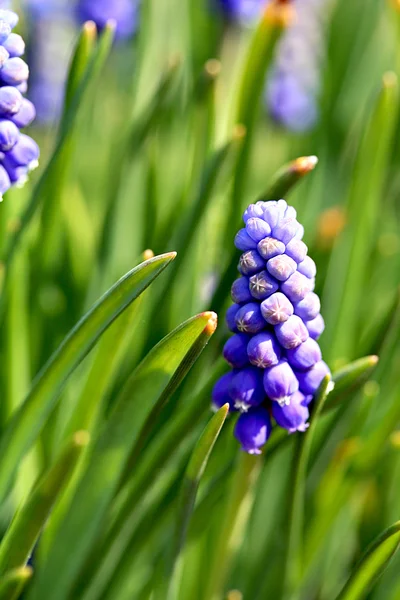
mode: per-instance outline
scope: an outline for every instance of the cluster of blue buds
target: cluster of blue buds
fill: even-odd
[[[21,58],[25,50],[25,45],[21,35],[11,32],[18,22],[18,16],[12,11],[5,9],[0,9],[0,198],[13,185],[22,186],[28,178],[28,173],[38,165],[39,149],[34,140],[19,131],[34,121],[35,113],[34,104],[22,96],[27,90],[29,71],[27,64]]]
[[[296,211],[283,200],[252,203],[243,214],[245,226],[235,237],[235,246],[242,251],[238,267],[241,276],[232,284],[231,295],[234,303],[226,312],[226,323],[233,334],[224,345],[223,355],[233,370],[222,376],[216,383],[213,390],[213,405],[215,409],[228,402],[232,411],[241,411],[234,432],[243,450],[257,455],[271,433],[271,419],[291,433],[298,431],[304,432],[308,426],[309,406],[322,380],[330,371],[323,360],[317,340],[325,328],[320,311],[320,300],[314,292],[316,269],[315,263],[307,254],[308,248],[302,240],[304,229],[296,219]]]
[[[103,29],[109,20],[113,20],[116,24],[116,35],[117,39],[126,39],[132,36],[137,28],[138,20],[139,0],[78,0],[77,9],[78,19],[82,22],[90,20],[94,22],[99,30]]]

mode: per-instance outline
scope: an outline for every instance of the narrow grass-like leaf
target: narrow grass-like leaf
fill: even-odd
[[[42,600],[49,600],[54,597],[54,589],[57,589],[57,600],[63,600],[68,597],[75,579],[97,536],[109,504],[117,490],[118,484],[132,448],[141,432],[149,415],[162,397],[166,402],[174,389],[174,378],[180,381],[180,371],[186,361],[192,362],[191,351],[204,330],[211,327],[215,329],[216,316],[212,313],[202,313],[184,323],[165,338],[146,356],[131,376],[120,395],[111,415],[95,443],[88,463],[66,514],[53,538],[53,543],[47,555],[32,592],[32,597]]]
[[[400,544],[400,520],[387,529],[371,544],[362,557],[342,590],[336,600],[362,600],[367,597],[368,592],[371,587],[384,571],[392,558],[398,549]]]
[[[91,83],[101,70],[109,53],[112,44],[113,34],[113,26],[107,26],[97,47],[87,68],[84,76],[63,119],[63,127],[58,138],[55,149],[51,158],[37,184],[34,190],[30,200],[21,217],[18,228],[14,230],[7,242],[3,258],[5,270],[5,278],[3,282],[4,287],[7,282],[8,266],[13,258],[15,251],[22,236],[32,219],[47,192],[48,186],[51,182],[61,157],[73,136],[79,110],[83,99]],[[90,28],[86,28],[84,31],[89,36]]]
[[[290,499],[288,521],[288,538],[284,579],[284,598],[296,598],[296,589],[301,577],[303,546],[304,507],[305,499],[305,486],[308,462],[312,443],[317,424],[326,400],[331,379],[328,374],[323,380],[316,396],[308,430],[303,434],[297,434],[297,445],[295,449],[293,460],[293,468],[290,481]]]
[[[334,388],[329,394],[323,410],[325,412],[337,406],[346,400],[350,395],[354,395],[362,386],[366,382],[377,365],[379,360],[378,356],[372,355],[357,360],[349,364],[335,372],[332,378],[334,384]]]
[[[28,566],[23,566],[6,573],[0,580],[0,600],[17,600],[20,596],[33,574],[33,569]]]
[[[176,538],[172,559],[172,566],[169,578],[168,597],[171,600],[178,597],[180,573],[179,565],[180,557],[186,538],[189,524],[194,508],[198,487],[213,448],[227,416],[229,409],[229,404],[224,404],[212,418],[207,425],[196,445],[190,460],[183,480],[178,514]]]
[[[89,442],[90,438],[87,432],[81,431],[76,433],[49,471],[45,473],[33,490],[27,500],[16,514],[0,544],[0,575],[4,573],[26,563],[37,539],[49,516],[54,504],[68,482],[79,459]]]
[[[0,498],[4,498],[9,488],[13,476],[22,458],[35,440],[50,413],[54,407],[61,389],[66,380],[92,348],[100,336],[107,328],[164,269],[175,257],[175,253],[168,253],[149,260],[128,273],[108,291],[80,321],[70,333],[39,374],[23,404],[11,420],[1,439],[0,452],[2,459],[0,470]]]
[[[296,159],[285,165],[277,172],[267,190],[261,194],[259,200],[265,201],[285,198],[286,194],[307,174],[314,170],[318,162],[318,158],[315,156],[304,156]]]

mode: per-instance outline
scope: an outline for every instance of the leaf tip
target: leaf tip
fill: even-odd
[[[318,162],[318,157],[314,155],[309,156],[304,156],[300,157],[293,161],[292,166],[293,171],[301,176],[305,175],[311,171],[315,168]]]
[[[396,73],[392,71],[387,71],[389,72],[385,72],[382,78],[382,83],[384,88],[392,88],[397,87],[398,79]]]
[[[97,28],[95,22],[91,20],[90,20],[88,21],[87,21],[83,24],[82,29],[83,33],[91,40],[95,40],[97,36]]]
[[[87,446],[90,442],[90,434],[88,431],[84,430],[79,430],[81,431],[76,432],[73,437],[74,444],[78,447],[82,447],[83,448]]]
[[[247,130],[244,124],[239,123],[234,126],[234,127],[232,136],[234,141],[240,141],[244,139],[247,133]]]
[[[281,28],[285,28],[291,25],[295,18],[295,11],[292,0],[272,0],[267,6],[263,14],[263,21],[271,26]]]
[[[146,249],[143,253],[143,260],[149,260],[155,256],[154,252],[150,249]]]
[[[30,565],[26,565],[17,569],[16,571],[20,579],[27,580],[31,578],[33,574],[33,569]]]
[[[204,330],[208,335],[212,335],[215,331],[217,327],[218,321],[218,317],[216,313],[211,311],[207,311],[201,314],[201,316],[208,320]]]
[[[379,356],[375,355],[371,355],[370,357],[369,355],[369,363],[371,367],[376,366],[378,364],[379,360]]]
[[[207,60],[204,66],[204,71],[207,76],[212,80],[217,78],[220,75],[221,71],[221,62],[217,59],[213,58],[208,60]]]

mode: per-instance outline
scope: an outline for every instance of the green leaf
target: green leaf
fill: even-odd
[[[315,431],[326,400],[331,380],[330,376],[326,375],[320,386],[315,399],[309,427],[305,433],[297,434],[297,444],[293,457],[293,466],[290,481],[290,501],[288,521],[288,538],[285,569],[285,575],[283,580],[284,588],[284,598],[293,598],[297,597],[296,589],[300,580],[302,567],[303,549],[303,537],[305,497],[305,487],[308,462]]]
[[[0,498],[4,498],[9,489],[14,474],[21,460],[37,437],[56,403],[63,384],[85,357],[109,325],[138,297],[175,257],[175,253],[168,253],[151,259],[129,272],[106,293],[81,320],[70,333],[39,374],[34,382],[30,392],[23,403],[9,423],[1,439],[0,450],[2,461],[0,472]]]
[[[76,577],[98,534],[108,507],[117,489],[132,448],[137,443],[149,416],[157,405],[165,403],[176,386],[176,381],[181,382],[181,373],[187,360],[192,365],[192,350],[206,330],[215,330],[216,316],[212,313],[203,313],[185,322],[155,346],[135,370],[124,387],[115,405],[111,415],[98,437],[70,505],[54,536],[53,541],[34,586],[32,597],[46,600],[54,597],[54,589],[57,589],[57,600],[63,600],[68,597]]]
[[[67,484],[82,453],[89,443],[90,438],[87,432],[81,431],[75,434],[72,440],[66,447],[49,471],[45,473],[33,490],[27,500],[15,516],[4,536],[0,545],[0,575],[4,573],[26,563],[37,539],[49,516],[55,502]]]
[[[190,521],[194,507],[199,484],[207,464],[210,455],[224,423],[229,411],[229,404],[225,404],[218,411],[209,422],[199,439],[195,447],[186,470],[182,485],[180,502],[177,523],[176,541],[172,558],[172,566],[169,579],[168,596],[171,600],[178,597],[179,581],[180,577],[179,564],[179,557],[184,546]]]
[[[304,156],[296,159],[283,166],[276,174],[273,178],[271,183],[265,192],[260,196],[259,200],[263,201],[274,200],[282,198],[285,198],[288,193],[295,185],[301,181],[304,176],[314,170],[318,162],[318,158],[315,156]]]
[[[0,579],[0,600],[17,600],[20,596],[33,574],[32,568],[28,566],[24,566],[11,571],[1,578]]]
[[[387,529],[369,546],[356,567],[336,600],[362,600],[367,597],[368,592],[372,586],[384,571],[399,547],[400,541],[400,520]]]
[[[358,391],[368,379],[378,363],[379,359],[376,355],[372,355],[357,360],[336,371],[333,375],[332,380],[334,383],[334,388],[329,394],[324,407],[324,412],[336,407]]]

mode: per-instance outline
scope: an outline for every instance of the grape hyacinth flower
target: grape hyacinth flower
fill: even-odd
[[[258,19],[261,14],[262,10],[269,0],[215,0],[218,7],[227,19],[245,24],[251,23]]]
[[[296,218],[296,211],[283,200],[252,203],[243,214],[244,226],[235,237],[235,245],[242,253],[238,266],[240,276],[232,286],[231,294],[234,303],[226,312],[226,324],[233,334],[224,345],[223,356],[233,370],[217,380],[213,392],[213,407],[218,408],[228,402],[232,411],[240,411],[235,430],[235,435],[244,451],[258,455],[270,435],[272,422],[291,433],[306,431],[308,426],[309,406],[329,369],[323,360],[317,340],[323,331],[324,324],[320,311],[320,301],[314,290],[316,270],[315,263],[307,254],[308,248],[302,240],[304,230]]]
[[[0,13],[0,199],[7,190],[12,186],[20,187],[26,182],[29,172],[38,166],[39,148],[34,140],[20,131],[34,120],[36,114],[34,105],[22,95],[26,92],[29,73],[28,66],[21,57],[24,53],[25,47],[23,40],[19,35],[11,32],[18,22],[18,16],[14,12],[1,8]]]
[[[129,38],[133,35],[137,27],[138,22],[139,0],[113,0],[111,3],[110,0],[78,0],[77,9],[77,15],[80,22],[84,22],[89,20],[94,22],[100,31],[104,28],[108,21],[113,20],[116,24],[116,38],[120,40]]]

